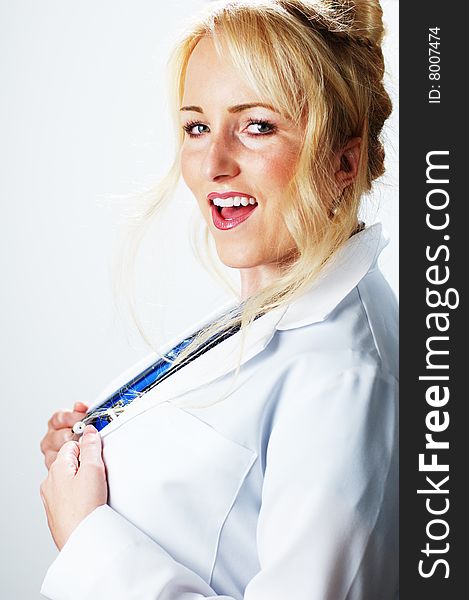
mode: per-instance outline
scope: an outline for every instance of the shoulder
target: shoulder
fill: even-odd
[[[278,332],[272,355],[273,361],[266,361],[266,376],[275,380],[275,392],[271,395],[272,425],[283,421],[297,423],[293,426],[299,433],[315,431],[342,432],[343,439],[354,437],[354,431],[361,431],[364,436],[370,425],[383,436],[393,438],[397,426],[398,384],[397,306],[393,293],[377,268],[369,272],[322,321]],[[390,447],[394,443],[389,439]]]
[[[344,419],[361,419],[371,415],[379,421],[385,414],[394,415],[397,405],[398,381],[387,369],[383,369],[382,364],[372,356],[360,355],[353,352],[344,351],[334,358],[330,356],[327,363],[327,355],[320,356],[317,352],[307,353],[293,357],[283,372],[280,382],[275,410],[278,416],[282,416],[284,412],[289,413],[293,411],[296,419],[308,422],[335,419],[337,424]]]
[[[298,353],[313,352],[320,354],[319,362],[338,365],[339,370],[352,367],[361,362],[375,362],[384,371],[397,379],[398,373],[398,317],[397,302],[393,291],[378,268],[378,255],[387,242],[378,224],[350,238],[347,244],[342,247],[305,292],[289,304],[277,327],[280,341],[288,346],[289,342],[298,349]],[[291,346],[289,352],[294,352]]]
[[[382,367],[398,378],[398,339],[399,325],[398,306],[396,296],[380,270],[376,267],[367,274],[359,283],[356,289],[359,303],[363,311],[371,338],[382,363]]]
[[[338,304],[324,319],[298,327],[277,331],[278,341],[278,351],[289,364],[291,369],[302,368],[308,369],[316,382],[333,380],[345,371],[367,374],[383,379],[398,379],[398,319],[397,304],[394,294],[379,270],[377,269],[368,273]]]

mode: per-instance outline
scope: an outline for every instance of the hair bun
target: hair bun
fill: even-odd
[[[380,4],[378,0],[353,0],[350,2],[343,2],[344,5],[349,5],[353,12],[353,18],[350,29],[350,34],[354,37],[361,38],[376,46],[380,46],[383,38],[384,30],[382,19],[383,12]]]
[[[382,18],[383,12],[379,0],[276,0],[279,5],[305,23],[324,30],[340,38],[344,38],[373,47],[380,47],[384,32]]]

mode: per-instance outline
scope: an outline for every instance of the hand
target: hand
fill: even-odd
[[[41,496],[45,507],[49,528],[57,548],[61,550],[71,534],[84,518],[90,514],[93,510],[107,502],[107,483],[104,463],[102,459],[102,451],[101,436],[92,425],[88,425],[85,429],[79,442],[69,441],[64,444],[58,453],[56,459],[51,466],[47,477],[41,485]]]
[[[55,412],[50,419],[48,423],[48,430],[41,442],[40,447],[44,455],[46,467],[49,469],[56,458],[58,452],[65,442],[72,440],[78,441],[79,437],[74,434],[71,429],[76,422],[82,420],[88,409],[87,405],[80,402],[74,404],[73,410],[61,411]]]

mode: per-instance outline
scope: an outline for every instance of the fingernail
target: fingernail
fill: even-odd
[[[87,425],[84,430],[83,435],[91,434],[95,434],[99,432],[98,431],[93,425]]]

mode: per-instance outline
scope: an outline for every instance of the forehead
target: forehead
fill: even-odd
[[[192,104],[200,103],[204,99],[225,101],[233,105],[233,100],[251,102],[255,100],[260,101],[258,93],[254,90],[240,70],[235,67],[228,52],[224,50],[218,52],[211,37],[204,37],[197,44],[192,52],[187,65],[184,86],[184,103],[188,102]]]

